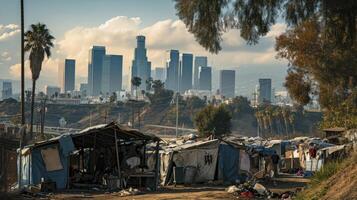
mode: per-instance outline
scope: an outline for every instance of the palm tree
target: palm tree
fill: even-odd
[[[131,81],[132,85],[135,86],[136,94],[136,101],[138,97],[138,93],[137,89],[141,84],[141,78],[139,77],[133,77]]]
[[[25,34],[25,44],[24,51],[29,51],[30,53],[29,57],[30,63],[30,67],[32,74],[32,92],[31,113],[30,136],[31,140],[33,135],[33,126],[34,104],[35,98],[36,80],[39,78],[43,62],[45,55],[50,58],[51,54],[51,48],[53,47],[53,43],[54,37],[50,34],[48,29],[45,24],[37,23],[39,24],[32,24],[29,30]]]

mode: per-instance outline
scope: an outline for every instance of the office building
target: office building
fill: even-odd
[[[132,62],[131,74],[131,78],[130,80],[134,77],[140,77],[141,79],[141,84],[139,88],[137,89],[142,90],[146,90],[146,82],[151,76],[151,62],[148,61],[147,54],[147,50],[145,46],[145,36],[140,35],[136,37],[137,41],[137,46],[134,51],[134,58]],[[134,87],[131,87],[133,92]]]
[[[86,83],[81,83],[80,86],[80,92],[82,96],[87,96],[88,84]]]
[[[156,67],[154,71],[154,75],[153,79],[156,80],[162,80],[160,81],[165,82],[166,76],[165,72],[165,68],[163,68],[157,67],[157,69]]]
[[[103,59],[102,83],[102,92],[103,94],[107,94],[107,93],[111,95],[114,92],[120,91],[122,88],[122,74],[123,56],[121,55],[105,55]]]
[[[188,90],[191,89],[192,89],[192,85],[193,61],[193,55],[191,54],[184,53],[182,54],[181,65],[181,73],[180,88],[180,92],[183,93]]]
[[[167,73],[166,82],[165,84],[167,89],[175,91],[179,91],[179,76],[180,78],[179,69],[179,51],[177,50],[172,50],[168,51],[168,57],[166,65],[167,65]]]
[[[220,75],[219,86],[220,94],[228,98],[233,98],[235,95],[235,70],[220,70]]]
[[[211,91],[212,89],[212,71],[211,67],[199,67],[199,75],[198,79],[199,82],[198,87],[199,85],[199,90],[207,90]]]
[[[50,86],[46,85],[45,88],[46,95],[50,98],[57,97],[58,97],[61,92],[61,88],[56,86]]]
[[[59,67],[59,80],[62,92],[64,93],[74,91],[75,87],[75,60],[71,59],[65,59],[64,62],[60,62]]]
[[[272,94],[272,80],[270,79],[259,79],[259,93],[258,100],[259,104],[268,103],[269,105],[272,101],[271,92]]]
[[[101,93],[101,89],[103,65],[103,59],[106,53],[106,50],[104,46],[94,46],[90,49],[89,53],[88,74],[88,95],[93,96],[97,96]]]
[[[2,99],[7,99],[12,97],[12,82],[10,81],[3,81],[2,86]]]
[[[195,89],[199,89],[199,67],[207,67],[207,57],[203,56],[197,56],[195,57],[194,66],[194,70],[193,87]]]

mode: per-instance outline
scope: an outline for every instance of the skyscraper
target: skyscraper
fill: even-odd
[[[266,103],[271,103],[271,96],[272,88],[271,83],[272,85],[272,80],[270,79],[259,79],[259,95],[258,100],[259,104]]]
[[[56,86],[50,86],[46,85],[45,87],[46,95],[51,98],[55,96],[60,94],[61,90],[61,88]]]
[[[10,81],[4,81],[2,85],[2,99],[7,99],[12,97],[12,82]]]
[[[211,91],[212,89],[212,71],[211,67],[201,67],[203,66],[199,67],[199,78],[198,76],[199,82],[199,90],[207,90]]]
[[[88,74],[88,94],[92,96],[98,96],[101,92],[102,75],[103,67],[103,59],[105,55],[106,51],[105,47],[103,46],[94,46],[90,49],[89,53]]]
[[[111,94],[114,92],[120,91],[122,88],[122,70],[123,56],[121,55],[105,55],[103,61],[102,83],[102,92],[106,94],[107,93]]]
[[[134,58],[132,62],[131,76],[131,80],[134,77],[140,77],[141,79],[141,84],[139,88],[138,89],[142,90],[146,90],[146,82],[151,76],[151,62],[148,61],[147,54],[147,50],[145,46],[145,36],[140,35],[136,37],[137,41],[137,46],[135,49],[134,54]],[[133,86],[132,89],[133,91]]]
[[[221,95],[229,98],[233,98],[235,95],[235,70],[220,70],[220,78],[219,83],[220,93]]]
[[[164,82],[166,77],[165,74],[165,68],[157,67],[156,69],[155,67],[154,73],[154,77],[152,77],[156,80],[160,80]]]
[[[65,92],[74,91],[75,87],[75,60],[73,59],[65,59],[65,61],[60,63],[59,68],[59,74],[60,78],[59,79],[62,92]]]
[[[192,82],[193,64],[193,55],[191,54],[184,53],[182,54],[181,69],[181,75],[180,88],[180,92],[184,92],[187,90],[192,89]]]
[[[201,56],[197,56],[195,57],[194,66],[194,70],[193,87],[195,89],[199,89],[199,67],[207,67],[207,57]]]
[[[177,78],[180,76],[179,73],[179,51],[177,50],[171,50],[169,51],[168,52],[168,57],[166,65],[167,65],[167,71],[166,84],[166,88],[174,91],[178,91],[179,87],[179,82],[178,84],[179,79]]]

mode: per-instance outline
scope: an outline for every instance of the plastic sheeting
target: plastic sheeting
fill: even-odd
[[[237,179],[238,181],[239,179],[239,149],[237,149],[233,147],[226,144],[221,144],[219,148],[219,162],[218,167],[219,165],[219,178],[224,180],[222,181],[226,182],[235,183]]]

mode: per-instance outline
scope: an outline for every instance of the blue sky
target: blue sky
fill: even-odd
[[[179,21],[174,8],[174,2],[170,0],[87,0],[25,0],[25,29],[32,23],[42,22],[46,24],[56,38],[56,45],[53,51],[53,56],[44,63],[44,67],[39,82],[40,90],[45,85],[57,85],[57,68],[59,60],[69,57],[76,59],[78,64],[76,73],[77,77],[77,85],[86,80],[86,67],[88,50],[91,45],[106,45],[108,53],[120,54],[124,55],[124,74],[128,73],[135,43],[135,36],[140,33],[147,36],[148,56],[155,68],[164,66],[165,49],[178,49],[182,52],[190,52],[196,55],[205,55],[209,57],[209,63],[216,70],[224,68],[236,68],[244,70],[241,74],[254,74],[248,77],[243,77],[237,81],[237,88],[241,88],[243,94],[247,95],[251,92],[259,77],[274,77],[273,84],[276,88],[282,88],[282,84],[286,70],[286,62],[275,60],[274,43],[274,37],[285,29],[284,24],[277,24],[267,36],[262,38],[258,46],[249,46],[240,38],[237,30],[231,31],[224,35],[223,50],[219,55],[212,55],[199,46],[192,35],[188,33],[183,23]],[[20,0],[0,0],[0,75],[0,79],[18,79],[20,41],[18,28],[11,25],[20,25]],[[5,37],[1,37],[5,33],[11,33]]]

